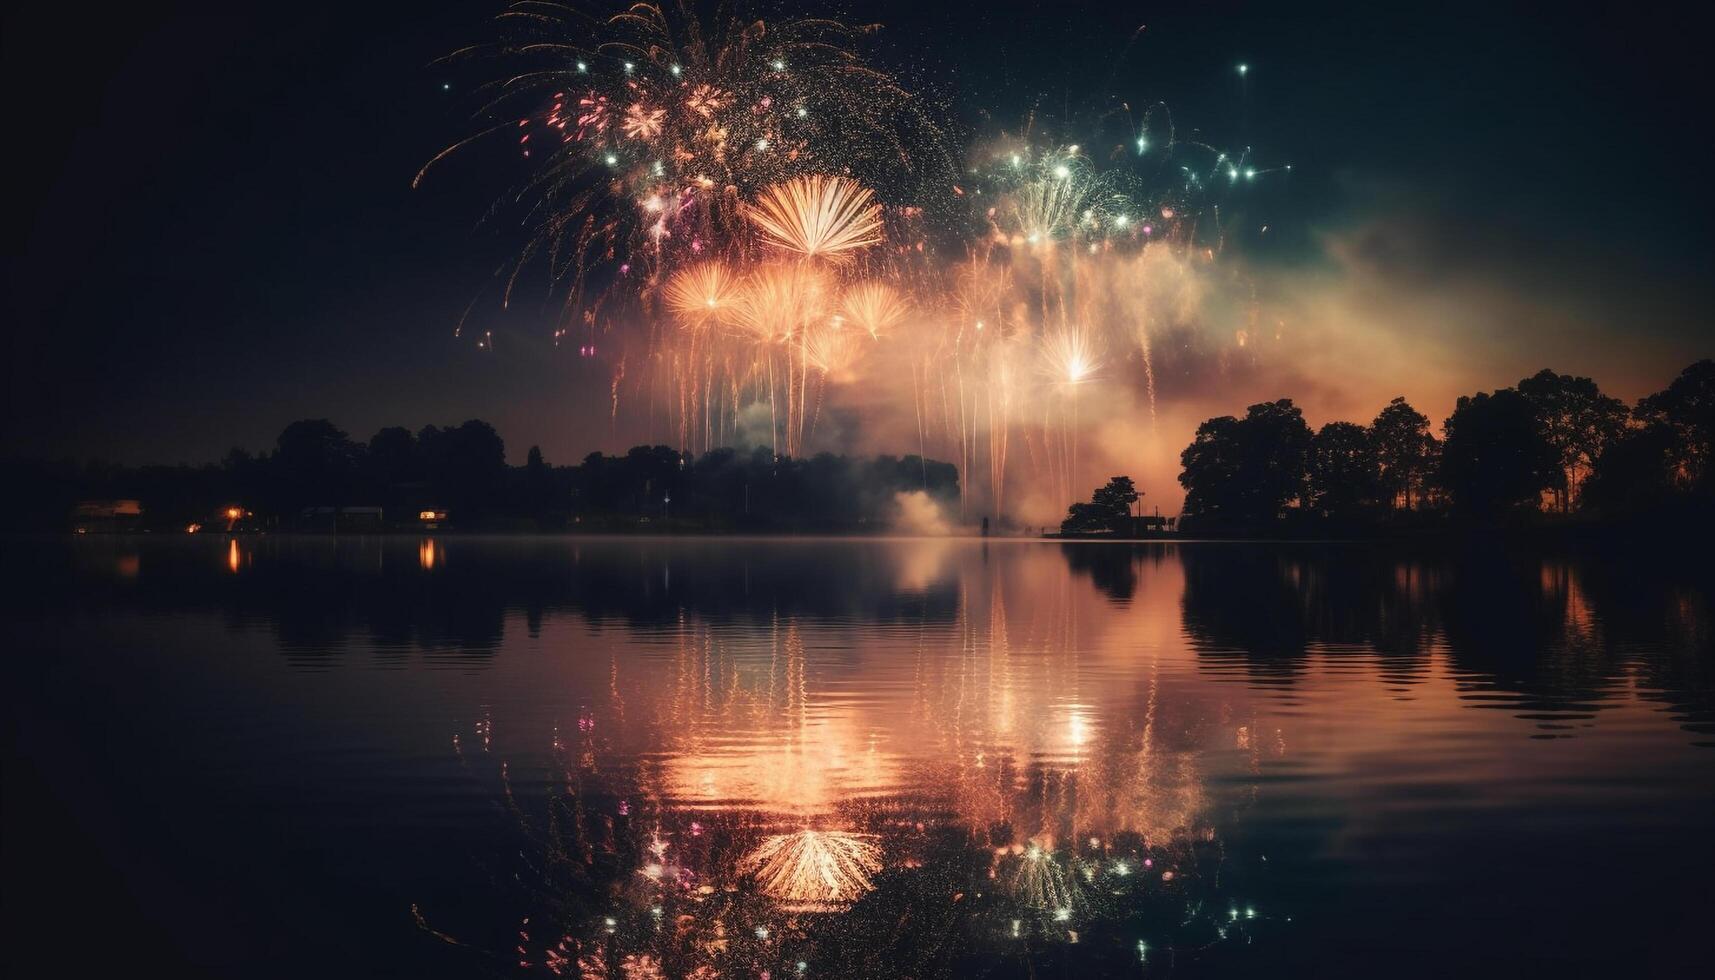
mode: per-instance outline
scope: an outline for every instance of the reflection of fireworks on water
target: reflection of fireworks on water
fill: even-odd
[[[1009,891],[1021,904],[1034,909],[1051,911],[1057,914],[1071,911],[1081,900],[1076,879],[1061,863],[1053,852],[1032,840],[1015,859],[1016,863],[1006,880]]]
[[[839,831],[806,830],[768,837],[740,863],[740,871],[754,878],[762,893],[795,910],[827,910],[846,905],[875,888],[870,877],[882,868],[881,852],[869,836]]]
[[[865,711],[899,707],[891,702],[829,705],[796,624],[778,625],[765,652],[729,642],[698,620],[682,633],[666,670],[657,660],[613,671],[608,703],[580,710],[575,731],[555,729],[548,800],[513,795],[508,765],[488,755],[468,761],[497,768],[507,812],[524,832],[521,873],[493,879],[530,889],[517,957],[563,975],[652,976],[795,975],[964,975],[996,952],[992,942],[1022,938],[1114,950],[1145,941],[1157,958],[1253,937],[1276,925],[1231,890],[1257,871],[1195,820],[1205,807],[1178,739],[1182,716],[1158,717],[1156,680],[1134,714],[1113,715],[1082,701],[1070,717],[1045,710],[1034,641],[1014,644],[1010,632],[1042,638],[1039,612],[1009,623],[997,590],[985,616],[954,632],[942,668],[918,675],[915,705],[949,729],[947,746],[928,733],[921,757],[964,760],[950,772],[931,765],[920,777],[924,791],[903,790],[888,770],[862,760],[877,724]],[[638,731],[671,733],[666,754],[631,771],[622,760]],[[1042,670],[1057,677],[1077,645],[1074,637],[1050,631]],[[858,813],[866,834],[840,828],[829,815]],[[1045,754],[1060,762],[1020,767],[1014,761]],[[901,869],[881,877],[884,847]],[[447,942],[462,941],[421,921],[421,927]],[[1086,748],[1067,756],[1063,740]]]

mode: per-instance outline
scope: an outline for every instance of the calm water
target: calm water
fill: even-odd
[[[69,976],[171,964],[184,974],[730,976],[1060,976],[1665,974],[1706,957],[1715,841],[1715,597],[1708,574],[1655,572],[1622,563],[1483,553],[1421,558],[1350,546],[1048,544],[1044,542],[207,538],[6,541],[5,913],[12,975],[29,959]]]

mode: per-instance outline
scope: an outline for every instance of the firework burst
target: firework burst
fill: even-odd
[[[727,266],[717,261],[708,261],[684,268],[673,275],[665,290],[665,305],[682,327],[700,329],[721,323],[730,313],[739,296],[739,283]]]
[[[813,175],[766,187],[755,204],[744,212],[758,228],[762,244],[807,258],[845,261],[858,251],[883,241],[880,205],[874,204],[872,191],[847,178]]]
[[[735,257],[750,246],[753,233],[740,211],[767,188],[835,168],[864,183],[833,182],[834,204],[859,196],[853,239],[815,237],[804,242],[823,252],[875,243],[877,223],[868,188],[885,185],[902,194],[951,162],[922,103],[891,76],[865,62],[855,50],[871,31],[824,18],[757,19],[738,13],[705,18],[689,4],[634,3],[614,14],[585,9],[585,4],[526,0],[499,15],[500,41],[459,50],[444,60],[448,67],[470,62],[493,64],[496,80],[479,88],[478,134],[443,150],[415,177],[418,184],[440,160],[478,141],[510,135],[531,172],[496,208],[519,207],[533,234],[511,270],[503,270],[508,297],[523,267],[545,261],[552,281],[565,284],[568,319],[589,299],[586,291],[646,282],[687,262],[710,256]],[[672,200],[671,209],[639,209],[635,201]]]
[[[865,281],[848,288],[844,294],[841,305],[842,313],[850,322],[868,332],[872,338],[880,338],[905,321],[911,310],[910,305],[902,294],[891,286],[879,281]]]
[[[865,341],[870,339],[846,323],[842,315],[836,314],[805,332],[804,355],[807,362],[826,379],[835,382],[850,381],[852,369],[865,350]]]
[[[805,451],[824,407],[895,415],[875,420],[896,434],[915,428],[917,451],[954,460],[965,495],[986,463],[989,513],[999,515],[1012,446],[1045,496],[1064,500],[1079,476],[1080,402],[1100,397],[1108,420],[1135,404],[1152,420],[1159,386],[1181,385],[1188,365],[1226,370],[1228,336],[1258,356],[1255,299],[1234,276],[1213,272],[1234,220],[1223,204],[1266,173],[1249,155],[1177,137],[1165,107],[1149,105],[1137,121],[1125,103],[1050,125],[1031,114],[1016,134],[996,134],[955,164],[917,99],[856,54],[868,31],[821,19],[704,18],[689,4],[635,4],[616,14],[533,0],[503,13],[499,43],[457,53],[451,61],[493,56],[499,79],[478,89],[483,137],[511,143],[522,157],[523,181],[496,206],[531,231],[517,260],[499,270],[505,304],[527,268],[545,267],[566,301],[552,336],[584,331],[576,349],[607,369],[612,419],[647,419],[650,440],[674,432],[684,449],[759,441],[759,419],[768,419],[776,453]],[[482,330],[479,348],[493,351],[492,332]]]
[[[833,294],[833,283],[823,271],[798,263],[774,263],[758,267],[746,278],[734,304],[731,320],[741,335],[753,342],[762,344],[781,343],[798,336],[808,325],[825,317]]]
[[[1056,384],[1077,385],[1091,379],[1100,366],[1100,354],[1094,339],[1086,330],[1068,328],[1055,331],[1044,338],[1040,349],[1045,373]]]

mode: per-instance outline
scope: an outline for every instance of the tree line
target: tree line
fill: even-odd
[[[1708,524],[1715,490],[1715,361],[1702,360],[1686,368],[1669,386],[1630,405],[1602,392],[1594,381],[1546,369],[1507,388],[1460,397],[1437,438],[1429,419],[1401,398],[1395,398],[1367,425],[1337,420],[1313,431],[1290,398],[1250,406],[1243,417],[1225,416],[1204,421],[1182,454],[1183,526],[1189,530],[1263,530],[1289,525],[1394,525],[1448,520],[1489,524],[1529,521],[1546,512],[1604,521],[1675,521]]]
[[[859,458],[824,454],[802,459],[776,457],[767,449],[718,449],[696,457],[664,446],[638,446],[617,457],[592,452],[576,465],[555,466],[533,445],[521,466],[507,465],[504,441],[492,425],[478,419],[447,427],[385,427],[361,443],[327,419],[306,419],[285,426],[271,449],[256,453],[234,448],[220,462],[201,466],[125,466],[94,462],[17,462],[10,466],[4,522],[14,530],[60,529],[79,500],[137,499],[143,504],[142,529],[180,530],[237,508],[244,512],[243,527],[288,529],[299,525],[307,508],[381,507],[390,526],[416,526],[423,511],[445,512],[452,527],[520,530],[660,528],[727,530],[861,530],[886,527],[893,518],[896,493],[921,491],[943,506],[958,505],[958,475],[954,465],[912,456]]]

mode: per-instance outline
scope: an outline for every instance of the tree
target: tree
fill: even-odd
[[[1061,526],[1062,533],[1096,533],[1109,532],[1125,535],[1129,530],[1132,505],[1142,496],[1129,476],[1114,476],[1108,483],[1094,491],[1091,501],[1074,503],[1069,507],[1067,516]]]
[[[422,479],[422,463],[416,437],[405,427],[387,427],[378,431],[369,441],[365,467],[370,482],[388,494],[398,485]]]
[[[523,477],[522,503],[532,516],[540,517],[554,508],[554,475],[539,446],[532,445],[527,454]]]
[[[1183,509],[1185,515],[1218,523],[1224,520],[1237,520],[1238,503],[1236,489],[1240,477],[1242,446],[1242,430],[1240,421],[1231,415],[1208,419],[1198,427],[1193,442],[1181,453],[1182,471],[1178,479],[1186,491]]]
[[[1366,427],[1350,422],[1332,422],[1323,426],[1312,440],[1309,459],[1309,501],[1316,510],[1326,515],[1349,514],[1374,501],[1381,490],[1381,469],[1373,441]]]
[[[1467,514],[1490,518],[1540,502],[1541,493],[1559,480],[1559,457],[1546,439],[1532,403],[1517,391],[1511,388],[1459,398],[1453,415],[1446,421],[1441,477],[1456,510]]]
[[[469,420],[456,427],[425,426],[419,433],[418,441],[428,480],[438,500],[459,514],[470,516],[499,500],[506,478],[504,442],[491,425],[480,420]]]
[[[1599,512],[1606,516],[1660,514],[1673,500],[1679,488],[1681,467],[1681,441],[1674,428],[1660,422],[1653,422],[1640,428],[1630,429],[1607,443],[1584,484],[1579,503],[1581,507]]]
[[[1517,390],[1533,405],[1545,439],[1554,450],[1559,463],[1560,477],[1553,487],[1559,510],[1566,512],[1577,498],[1597,459],[1606,447],[1625,431],[1629,412],[1620,400],[1602,394],[1592,379],[1555,374],[1552,370],[1546,369],[1519,382]]]
[[[346,433],[326,419],[311,419],[292,422],[278,435],[273,460],[277,474],[292,507],[320,504],[344,504],[363,447],[351,442]]]
[[[1636,410],[1637,419],[1646,425],[1662,425],[1672,434],[1675,444],[1677,479],[1680,486],[1691,491],[1707,493],[1715,491],[1715,361],[1705,359],[1689,366],[1664,390],[1640,400]]]
[[[1225,417],[1209,420],[1199,427],[1195,440],[1181,455],[1183,470],[1178,480],[1187,490],[1184,514],[1218,524],[1253,525],[1274,521],[1288,503],[1306,497],[1308,458],[1313,436],[1300,411],[1289,399],[1249,406],[1244,420]]]
[[[1425,480],[1434,471],[1429,464],[1436,451],[1436,441],[1430,430],[1429,419],[1410,406],[1403,397],[1396,397],[1380,412],[1371,425],[1370,432],[1380,472],[1381,487],[1390,506],[1403,505],[1407,510],[1420,502]]]

